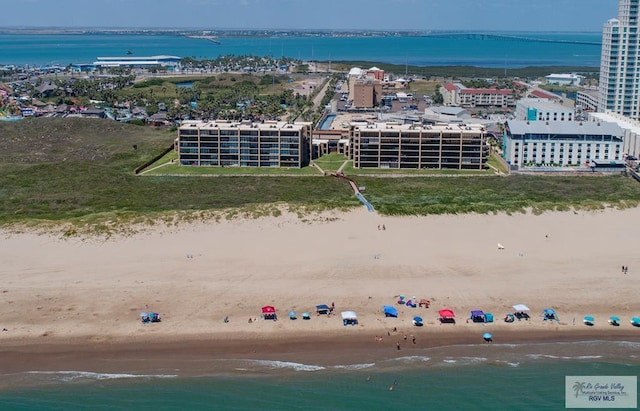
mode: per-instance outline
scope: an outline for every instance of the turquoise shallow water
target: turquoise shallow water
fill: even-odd
[[[219,45],[203,39],[190,39],[174,35],[0,35],[0,64],[32,64],[36,65],[82,63],[91,63],[99,56],[123,56],[129,50],[136,56],[163,55],[175,55],[181,57],[210,58],[230,54],[301,58],[305,60],[345,60],[417,65],[472,65],[482,67],[513,67],[558,65],[599,67],[601,33],[502,33],[504,37],[461,35],[435,37],[304,37],[222,38]],[[522,40],[522,38],[541,40],[537,41]]]
[[[32,388],[3,392],[0,399],[0,408],[9,410],[60,410],[81,409],[104,410],[199,410],[212,409],[235,410],[383,410],[408,408],[417,409],[452,410],[556,410],[564,408],[564,376],[569,375],[639,375],[640,366],[600,363],[575,362],[544,364],[532,363],[515,367],[480,364],[446,367],[426,367],[398,372],[376,372],[369,370],[357,370],[333,372],[298,372],[293,374],[259,375],[240,377],[217,377],[116,379],[107,381],[79,381],[36,389]],[[396,381],[395,390],[388,390]]]
[[[0,410],[205,410],[210,409],[233,410],[387,410],[392,409],[475,410],[564,410],[566,375],[599,375],[632,376],[640,374],[640,342],[593,342],[553,343],[522,345],[507,344],[440,347],[426,350],[423,354],[384,360],[374,363],[325,366],[277,361],[224,360],[214,369],[188,377],[164,372],[156,374],[101,374],[82,372],[36,372],[1,376],[3,381],[12,380],[12,388],[0,390]]]

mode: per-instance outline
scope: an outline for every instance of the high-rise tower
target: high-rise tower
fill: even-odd
[[[639,101],[640,91],[640,43],[638,19],[640,0],[619,0],[618,18],[609,20],[605,23],[603,31],[599,88],[599,102],[598,107],[599,111],[609,110],[631,118],[635,120],[640,120],[640,105]]]

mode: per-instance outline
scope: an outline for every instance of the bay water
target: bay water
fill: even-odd
[[[362,37],[301,36],[223,37],[219,39],[220,45],[205,39],[186,38],[177,34],[140,35],[126,34],[50,34],[44,35],[0,34],[0,64],[37,65],[66,65],[74,63],[93,63],[97,57],[132,55],[139,56],[170,55],[200,59],[213,58],[224,55],[248,55],[298,58],[303,60],[334,61],[358,61],[427,66],[462,65],[499,68],[512,68],[530,66],[578,66],[599,67],[601,34],[592,32],[578,33],[550,33],[501,32],[497,33],[458,33],[418,36]]]

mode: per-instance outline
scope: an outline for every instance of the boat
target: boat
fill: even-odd
[[[127,50],[126,53],[126,55],[131,55],[134,53],[130,50]]]

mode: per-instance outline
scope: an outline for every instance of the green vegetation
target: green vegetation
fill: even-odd
[[[158,168],[150,167],[150,171],[144,173],[145,176],[187,176],[191,175],[210,176],[236,176],[240,175],[253,176],[269,175],[294,176],[303,176],[320,175],[318,170],[312,167],[294,168],[260,167],[262,168],[250,167],[225,167],[185,166],[181,166],[176,163],[172,164],[167,164]]]
[[[640,201],[640,185],[634,180],[621,176],[536,176],[519,175],[510,177],[458,178],[370,178],[362,177],[357,180],[359,185],[366,186],[365,196],[381,214],[397,215],[453,214],[468,213],[522,212],[529,208],[536,212],[551,210],[585,209],[589,210],[602,209],[606,205],[622,207],[636,207]]]
[[[5,155],[0,158],[0,225],[19,223],[26,224],[35,221],[72,222],[78,224],[104,224],[111,221],[148,221],[176,212],[197,212],[209,210],[255,209],[273,204],[286,204],[294,209],[333,209],[358,206],[358,202],[346,184],[338,179],[302,176],[293,180],[289,177],[227,177],[211,178],[156,176],[142,177],[134,175],[132,170],[171,144],[175,134],[136,127],[107,120],[73,119],[47,119],[41,118],[12,123],[0,123],[0,135],[5,136]],[[303,173],[318,173],[315,169],[306,168]]]
[[[329,153],[331,154],[326,154],[319,158],[313,161],[323,170],[327,172],[336,172],[348,158],[344,155],[336,153]]]
[[[283,175],[258,176],[275,170],[227,168],[215,170],[217,177],[167,175],[166,170],[204,172],[204,168],[164,166],[155,174],[135,177],[133,169],[156,155],[172,143],[175,133],[127,125],[107,120],[39,118],[0,124],[0,133],[3,137],[3,155],[0,159],[0,226],[70,222],[79,230],[111,230],[112,224],[126,222],[149,223],[156,221],[172,222],[182,219],[231,217],[239,213],[250,216],[275,215],[282,206],[301,213],[311,210],[346,209],[361,206],[348,185],[341,179],[319,176],[316,169],[310,167],[299,170],[276,170],[282,174],[300,173],[294,178]],[[405,177],[388,172],[387,178],[377,178],[348,167],[345,173],[354,177],[358,185],[366,187],[365,195],[379,213],[391,215],[412,215],[454,213],[520,212],[529,208],[537,212],[545,210],[600,209],[605,206],[634,207],[640,203],[640,185],[635,180],[621,176],[524,176],[497,177],[487,170],[482,177],[467,173],[463,176],[443,176],[441,172],[418,171]],[[319,160],[327,168],[334,168],[344,157],[334,154]],[[247,176],[228,176],[223,173],[240,171],[247,172]],[[176,157],[172,152],[164,161]]]
[[[511,78],[515,77],[524,78],[538,78],[543,77],[551,73],[579,73],[587,76],[599,72],[599,67],[575,67],[555,66],[537,67],[509,68],[506,72],[504,68],[490,68],[470,66],[411,66],[388,64],[376,62],[362,61],[345,61],[337,62],[333,61],[331,66],[337,70],[347,71],[352,67],[370,67],[374,65],[387,72],[400,73],[406,72],[410,75],[415,75],[424,76],[428,78],[500,78],[507,77]]]
[[[353,161],[349,161],[342,171],[347,175],[352,176],[381,176],[386,177],[419,176],[423,176],[427,177],[432,176],[444,176],[467,175],[490,175],[495,172],[491,170],[468,170],[446,169],[382,169],[368,168],[358,169],[353,167]]]
[[[494,153],[493,152],[487,160],[487,165],[488,165],[496,169],[505,174],[508,174],[508,170],[506,166],[497,158],[497,154]]]

